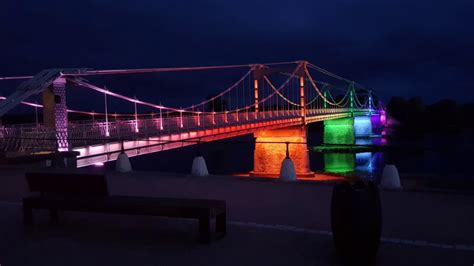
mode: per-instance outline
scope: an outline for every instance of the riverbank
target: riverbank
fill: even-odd
[[[101,264],[134,265],[179,265],[191,263],[197,265],[338,265],[330,233],[330,204],[332,184],[307,181],[287,183],[269,179],[254,179],[246,177],[218,176],[200,178],[177,174],[152,172],[135,172],[131,174],[106,173],[111,195],[132,195],[223,199],[227,201],[229,221],[229,236],[206,247],[195,243],[197,224],[192,221],[158,218],[64,212],[60,227],[49,226],[45,212],[39,215],[39,228],[32,233],[24,233],[21,221],[21,206],[19,200],[28,193],[22,171],[3,171],[0,179],[0,210],[3,215],[0,219],[0,263],[7,265],[97,265]],[[381,191],[383,211],[383,240],[377,261],[377,265],[470,265],[474,259],[474,229],[474,195],[464,194],[405,190],[401,192]]]

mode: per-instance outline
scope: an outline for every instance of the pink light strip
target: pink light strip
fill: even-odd
[[[84,114],[91,115],[104,115],[105,117],[105,113],[90,112],[68,109],[67,112],[74,113]],[[43,105],[30,102],[22,101],[21,104],[28,106],[34,107],[43,108]],[[134,114],[108,114],[108,116],[134,116]],[[1,96],[0,95],[0,100],[5,100],[6,98],[7,97]],[[147,116],[151,114],[149,114],[138,114],[138,116]]]

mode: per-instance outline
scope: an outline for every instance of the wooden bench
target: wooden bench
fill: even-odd
[[[60,173],[25,173],[30,191],[40,193],[36,196],[24,197],[23,202],[24,225],[29,226],[33,225],[33,209],[45,209],[50,211],[51,221],[58,223],[58,211],[69,211],[92,212],[134,215],[144,215],[199,219],[200,242],[209,243],[211,238],[210,231],[211,219],[216,218],[216,231],[219,237],[223,237],[226,233],[226,202],[220,200],[173,198],[165,198],[122,196],[109,195],[105,175]]]

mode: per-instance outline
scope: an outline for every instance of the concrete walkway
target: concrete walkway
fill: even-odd
[[[108,179],[111,194],[124,195],[169,196],[226,199],[229,211],[229,233],[227,237],[210,245],[197,245],[197,222],[190,220],[181,220],[153,217],[143,217],[65,212],[61,217],[60,226],[49,226],[47,213],[38,212],[38,224],[34,231],[25,231],[21,222],[22,217],[19,200],[28,192],[22,173],[17,171],[2,172],[0,179],[0,265],[178,265],[340,265],[335,255],[330,230],[329,210],[332,186],[328,184],[317,184],[305,182],[287,183],[266,180],[260,181],[234,177],[218,177],[200,178],[149,172],[134,173],[129,175],[110,173]],[[377,265],[471,265],[474,261],[474,195],[414,192],[382,192],[383,216],[383,240],[377,260]]]

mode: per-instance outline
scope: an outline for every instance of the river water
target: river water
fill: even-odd
[[[319,152],[313,151],[313,147],[320,147],[323,143],[323,123],[315,123],[308,128],[308,147],[310,151],[310,158],[311,170],[318,172],[328,172],[349,175],[355,175],[378,182],[385,164],[395,164],[401,174],[401,179],[447,178],[454,179],[458,178],[473,179],[471,169],[472,165],[474,145],[472,140],[474,136],[473,129],[456,132],[435,132],[428,134],[423,134],[392,128],[386,128],[382,135],[369,138],[355,138],[355,144],[364,145],[384,146],[388,148],[375,150],[332,152]],[[202,144],[201,151],[206,160],[210,172],[214,174],[245,174],[253,169],[253,158],[254,140],[252,135]],[[191,146],[179,149],[131,158],[133,169],[185,173],[189,173],[193,158],[196,154],[196,147]],[[112,168],[115,163],[108,163],[107,167]]]

